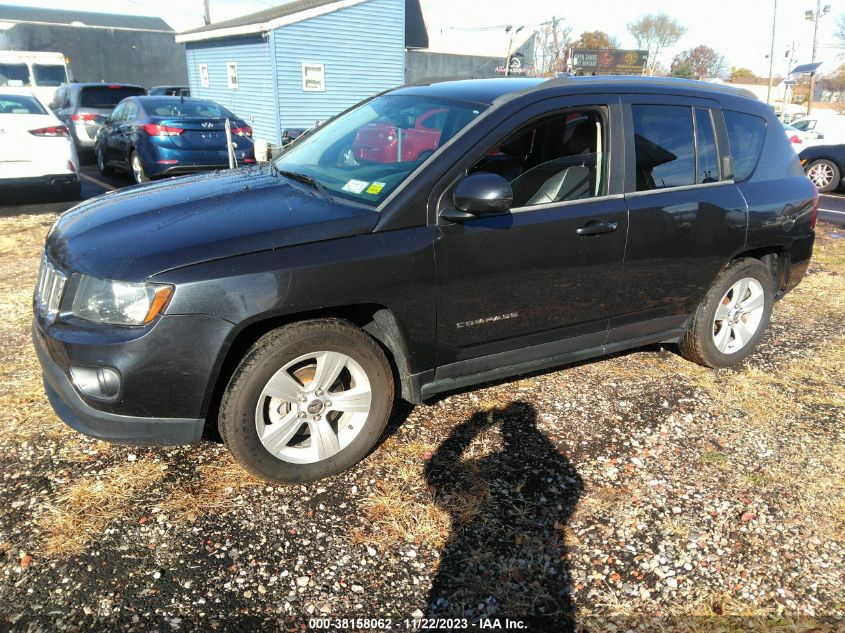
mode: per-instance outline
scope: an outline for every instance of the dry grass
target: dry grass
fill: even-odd
[[[222,513],[236,506],[238,494],[245,489],[266,484],[251,476],[227,455],[218,463],[201,465],[196,470],[196,476],[187,482],[177,484],[167,491],[163,502],[158,504],[158,508],[176,523],[191,523],[205,515]]]
[[[43,546],[41,552],[47,556],[66,556],[82,552],[89,541],[102,532],[112,521],[126,516],[140,496],[160,482],[164,475],[164,467],[148,461],[122,463],[110,468],[98,476],[85,477],[68,485],[58,496],[53,504],[39,517],[38,522],[43,534]]]

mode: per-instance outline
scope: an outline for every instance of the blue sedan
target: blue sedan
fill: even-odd
[[[129,97],[120,102],[98,131],[95,144],[95,151],[98,168],[103,175],[110,175],[116,170],[129,172],[138,184],[155,178],[185,174],[230,167],[226,141],[225,123],[228,118],[230,123],[236,161],[238,165],[255,163],[251,128],[246,122],[218,104],[208,100],[192,98],[156,96]]]

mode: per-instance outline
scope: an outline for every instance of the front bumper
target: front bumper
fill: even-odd
[[[205,420],[188,418],[150,418],[120,415],[97,410],[85,403],[79,396],[70,382],[61,369],[47,354],[40,341],[40,337],[33,328],[33,340],[38,358],[42,367],[45,390],[51,405],[61,420],[70,427],[79,432],[96,438],[113,442],[140,445],[179,445],[199,442],[202,436]]]
[[[197,442],[201,437],[217,374],[233,326],[224,320],[206,315],[163,315],[154,325],[141,329],[98,326],[77,321],[45,323],[37,316],[33,324],[32,338],[41,365],[47,394],[56,412],[63,421],[76,430],[101,439],[123,443],[169,445]],[[109,400],[91,397],[77,388],[70,378],[72,367],[93,368],[110,368],[120,375],[120,389],[117,396]]]

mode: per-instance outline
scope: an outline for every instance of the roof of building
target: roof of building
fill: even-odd
[[[619,76],[560,77],[552,79],[540,78],[500,78],[482,79],[434,80],[403,87],[398,90],[407,94],[426,94],[439,97],[479,103],[490,104],[499,98],[512,93],[550,88],[571,88],[572,92],[607,93],[654,92],[685,94],[706,97],[716,95],[725,95],[748,98],[758,101],[757,97],[746,89],[731,86],[727,84],[716,84],[691,80],[665,77]]]
[[[181,32],[176,37],[176,42],[189,42],[265,32],[275,28],[360,4],[367,0],[294,0],[287,3],[245,15]],[[428,37],[419,0],[405,0],[406,32],[406,47],[428,47]]]
[[[727,83],[737,85],[749,85],[768,86],[768,77],[736,77],[738,78],[733,78]],[[772,86],[779,86],[783,78],[778,77],[774,77],[772,80]]]
[[[129,15],[44,8],[25,6],[0,5],[0,21],[18,23],[51,24],[66,26],[82,26],[104,28],[173,32],[173,30],[161,17]]]

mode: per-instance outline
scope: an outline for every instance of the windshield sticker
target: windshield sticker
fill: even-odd
[[[354,179],[350,179],[341,189],[343,191],[352,193],[357,194],[361,194],[364,190],[370,183],[367,181],[363,181]]]
[[[386,183],[382,182],[375,181],[366,189],[366,193],[369,194],[375,195],[379,194],[386,185]]]

